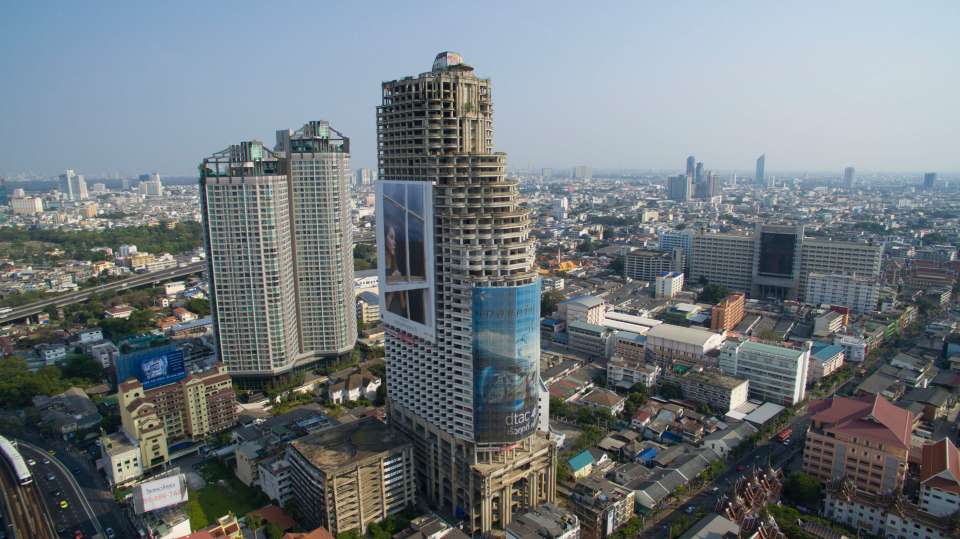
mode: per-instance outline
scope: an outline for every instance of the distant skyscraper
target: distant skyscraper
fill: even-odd
[[[85,200],[89,197],[85,180],[84,175],[77,175],[74,170],[68,169],[65,173],[60,175],[60,191],[65,195],[68,200]]]
[[[356,188],[359,188],[368,185],[372,184],[373,180],[373,170],[366,168],[361,168],[356,171],[355,181],[354,184]]]
[[[553,169],[551,168],[543,168],[541,171],[541,176],[546,179],[552,178],[553,174]]]
[[[140,182],[138,186],[139,195],[147,196],[158,197],[163,195],[163,188],[160,176],[157,172],[152,174],[144,174],[139,177]]]
[[[5,178],[0,178],[0,205],[7,205],[10,199],[10,195],[8,189]]]
[[[285,129],[277,132],[277,147],[272,152],[259,141],[241,142],[204,160],[201,175],[201,194],[214,313],[214,326],[221,358],[239,385],[258,388],[278,376],[305,371],[321,361],[348,357],[357,338],[353,284],[352,231],[349,204],[349,140],[326,123],[314,121],[295,133]]]
[[[767,186],[765,176],[765,154],[761,154],[757,159],[756,162],[755,183],[756,185],[765,187]]]
[[[589,166],[577,166],[573,168],[573,179],[592,179],[592,168]]]
[[[937,173],[933,172],[927,172],[929,173],[924,173],[923,178],[923,188],[926,190],[933,190],[937,179]]]
[[[668,198],[671,200],[681,202],[686,202],[690,200],[692,193],[692,181],[690,177],[683,175],[678,175],[672,176],[668,179]]]
[[[701,183],[702,179],[704,165],[703,162],[697,162],[695,166],[694,174],[692,179],[694,184],[698,184]]]
[[[463,522],[468,536],[506,527],[514,511],[555,499],[556,448],[543,432],[547,418],[540,414],[540,403],[548,397],[539,375],[539,330],[540,280],[536,270],[529,212],[521,206],[517,183],[506,178],[506,155],[493,149],[491,81],[479,78],[457,53],[443,52],[436,57],[431,71],[382,84],[382,103],[377,112],[380,167],[377,194],[381,310],[385,328],[389,421],[414,440],[418,494],[437,510]],[[443,118],[419,131],[409,129],[410,117]],[[574,177],[589,179],[589,167],[576,167]]]
[[[693,179],[695,174],[695,156],[691,155],[686,158],[686,176]]]
[[[843,169],[843,183],[845,187],[849,189],[853,187],[855,182],[855,167],[849,166]]]

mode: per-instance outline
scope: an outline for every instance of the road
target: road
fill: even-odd
[[[0,316],[0,325],[29,317],[41,313],[49,306],[60,307],[85,301],[95,294],[124,290],[205,271],[207,262],[201,261],[174,268],[136,275],[125,279],[60,295],[29,304],[16,307],[11,311]]]
[[[73,538],[78,529],[88,538],[102,531],[101,527],[81,490],[67,468],[55,457],[38,448],[21,441],[18,446],[24,458],[34,462],[30,467],[35,479],[35,484],[41,492],[42,500],[53,520],[58,537]],[[65,501],[67,507],[61,507]]]
[[[4,524],[14,524],[6,527],[7,531],[14,531],[10,536],[15,538],[46,539],[54,537],[50,524],[48,515],[40,498],[37,480],[27,485],[20,485],[5,459],[0,458],[0,487],[2,491],[6,513],[6,517],[10,520]]]
[[[101,473],[97,472],[90,457],[59,439],[31,437],[32,446],[40,451],[55,450],[56,460],[65,466],[58,475],[60,484],[57,490],[68,491],[63,486],[72,483],[79,487],[86,500],[88,507],[97,523],[89,522],[86,530],[98,526],[102,529],[111,528],[115,531],[117,537],[137,537],[138,535],[121,507],[116,503],[112,491],[106,484]],[[74,508],[74,502],[68,499],[69,506]],[[73,537],[71,529],[69,537]],[[42,458],[37,464],[42,464]],[[70,478],[64,476],[68,474]]]

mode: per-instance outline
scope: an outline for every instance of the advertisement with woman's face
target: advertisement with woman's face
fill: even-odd
[[[384,321],[410,332],[432,339],[432,266],[428,263],[432,254],[431,218],[432,186],[428,182],[383,180],[378,183],[378,237],[381,298],[381,305]]]

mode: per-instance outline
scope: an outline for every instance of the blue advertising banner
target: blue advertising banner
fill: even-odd
[[[472,302],[474,331],[473,344],[474,376],[474,438],[477,443],[512,443],[524,438],[536,430],[539,418],[540,292],[540,280],[530,284],[517,287],[477,287],[473,289]]]
[[[116,362],[117,376],[117,382],[120,383],[134,377],[141,382],[145,389],[149,389],[172,383],[181,380],[186,376],[183,352],[174,345],[169,345],[136,352],[120,356]]]

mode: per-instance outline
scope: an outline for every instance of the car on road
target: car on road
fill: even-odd
[[[52,449],[51,449],[46,452],[51,456],[55,456],[56,455],[56,451]]]
[[[105,529],[105,534],[107,539],[115,539],[115,534],[113,530],[113,529],[109,527]]]
[[[44,465],[48,465],[52,462],[47,458],[44,458],[42,461]]]
[[[59,507],[62,509],[67,509],[69,506],[68,502],[65,500],[61,500],[59,503]]]
[[[28,459],[27,462],[29,466],[34,466],[36,465],[36,461],[33,459]]]
[[[716,493],[719,492],[720,488],[716,486],[712,488],[712,492]]]
[[[61,525],[57,527],[56,531],[58,535],[62,535],[66,533],[67,532],[67,528],[63,525]]]
[[[54,490],[50,492],[53,497],[60,497],[62,496],[62,492],[59,490]]]
[[[695,511],[695,507],[691,505],[686,507],[685,511],[687,514],[691,514]]]
[[[48,481],[52,481],[56,480],[56,476],[52,473],[48,473],[46,477],[46,478]]]

